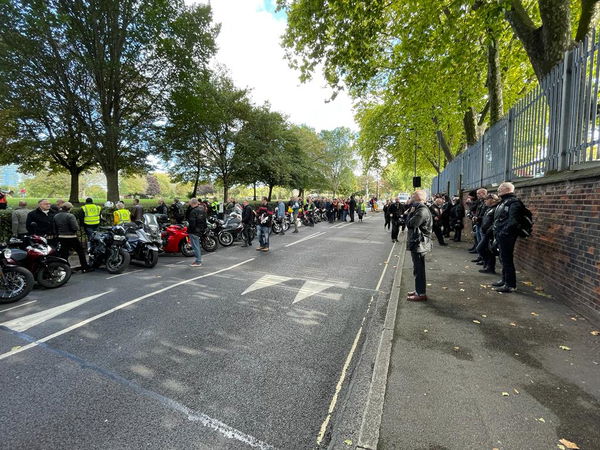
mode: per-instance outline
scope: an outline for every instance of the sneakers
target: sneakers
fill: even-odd
[[[500,280],[491,284],[493,285],[491,286],[496,287],[501,287],[505,285],[503,284],[505,284],[503,280]]]
[[[497,291],[495,292],[506,293],[510,293],[516,291],[516,288],[512,287],[509,287],[505,285],[506,286],[499,287],[493,290]]]
[[[202,265],[202,263],[197,263],[195,262],[190,265],[192,267],[201,267]]]
[[[259,249],[264,252],[268,252],[269,250],[269,248],[267,247],[262,247],[264,248]]]
[[[257,251],[261,251],[265,248],[261,246],[260,246],[255,250]]]

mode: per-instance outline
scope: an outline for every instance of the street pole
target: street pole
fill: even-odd
[[[414,157],[414,177],[418,176],[417,175],[417,132],[416,128],[414,129],[415,133],[415,138]]]
[[[437,174],[438,172],[437,179],[437,193],[440,193],[440,184],[441,164],[441,145],[438,138],[438,163]]]

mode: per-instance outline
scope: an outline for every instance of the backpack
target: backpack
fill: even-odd
[[[505,204],[506,212],[512,203],[517,201],[521,203],[521,214],[519,218],[518,232],[518,236],[524,239],[526,239],[532,234],[533,230],[533,217],[531,212],[523,203],[520,199],[515,199]]]

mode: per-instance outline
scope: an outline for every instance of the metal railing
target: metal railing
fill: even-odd
[[[569,169],[582,164],[600,160],[600,106],[598,99],[600,84],[600,35],[595,30],[574,49],[565,53],[565,58],[532,90],[511,109],[507,116],[488,129],[479,141],[454,158],[432,182],[432,192],[458,193],[461,189],[474,189],[481,186],[495,185],[505,181],[542,177],[551,172]]]

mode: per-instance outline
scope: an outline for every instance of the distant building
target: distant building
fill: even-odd
[[[9,165],[5,166],[0,166],[0,186],[11,187],[16,188],[21,181],[23,176],[18,171],[18,166],[14,165]]]

